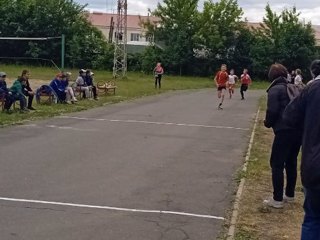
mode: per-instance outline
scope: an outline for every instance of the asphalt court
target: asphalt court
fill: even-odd
[[[234,189],[233,175],[242,164],[259,98],[263,93],[259,91],[250,91],[246,101],[240,101],[238,96],[231,100],[227,99],[223,111],[217,110],[217,101],[214,90],[202,90],[171,93],[108,106],[88,111],[25,124],[0,130],[0,164],[0,211],[1,215],[0,234],[5,239],[191,239],[216,239],[224,223],[225,211],[230,207]]]

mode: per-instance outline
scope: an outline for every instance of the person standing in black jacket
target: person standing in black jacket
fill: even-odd
[[[305,192],[305,201],[304,205],[305,215],[304,221],[302,227],[302,240],[320,240],[320,123],[320,110],[319,106],[320,100],[320,60],[315,60],[311,65],[311,72],[314,78],[314,80],[303,90],[301,94],[290,103],[286,109],[283,116],[285,122],[290,126],[303,130],[302,150],[301,177]]]
[[[270,161],[270,163],[272,170],[273,197],[264,201],[264,204],[271,207],[278,208],[283,208],[284,201],[294,201],[295,189],[297,177],[297,157],[300,150],[301,142],[301,131],[294,129],[285,123],[282,117],[284,111],[290,100],[287,91],[287,86],[288,82],[287,79],[288,71],[282,64],[275,64],[271,66],[269,73],[269,80],[273,81],[267,91],[268,95],[267,110],[264,124],[268,128],[272,128],[275,134]],[[284,169],[286,173],[287,178],[285,192],[284,191]]]
[[[27,70],[23,70],[20,78],[24,78],[25,79],[25,83],[23,91],[24,95],[29,98],[28,99],[27,108],[30,110],[36,110],[32,105],[34,97],[34,92],[31,87],[29,81],[30,76],[30,72]]]

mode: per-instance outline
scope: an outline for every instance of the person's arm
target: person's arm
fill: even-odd
[[[266,115],[264,123],[265,127],[270,128],[274,126],[277,121],[279,117],[280,108],[279,99],[279,90],[274,87],[268,91],[268,95],[267,106]]]
[[[219,83],[218,85],[218,82],[219,72],[218,72],[215,77],[214,80],[215,83],[218,88]]]
[[[307,88],[303,90],[301,94],[288,104],[283,114],[283,119],[286,124],[291,127],[298,129],[302,129],[303,127],[305,113],[306,103],[306,95],[308,90],[307,89],[309,88]]]
[[[252,84],[252,80],[249,74],[247,76],[249,80],[249,85],[251,85]]]

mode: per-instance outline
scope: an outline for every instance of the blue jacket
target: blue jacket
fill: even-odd
[[[62,80],[59,80],[55,78],[55,79],[52,80],[50,84],[50,87],[57,93],[61,92],[65,92],[65,89],[66,87]]]
[[[284,112],[283,117],[286,124],[297,129],[301,129],[303,131],[302,148],[302,153],[301,176],[303,185],[307,188],[316,189],[320,189],[320,123],[320,110],[319,106],[320,100],[320,78],[307,86],[298,97],[295,98],[287,107]]]
[[[5,94],[7,94],[9,91],[8,87],[7,89],[7,84],[5,80],[0,80],[0,95]]]
[[[87,86],[93,86],[93,78],[91,76],[87,75],[85,77],[85,82]]]

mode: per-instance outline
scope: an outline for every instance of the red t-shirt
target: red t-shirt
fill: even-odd
[[[228,83],[229,76],[227,72],[219,71],[216,75],[216,80],[219,86],[226,86],[227,81]]]
[[[249,85],[251,83],[251,79],[249,75],[250,74],[242,74],[241,77],[241,83],[244,84]]]

